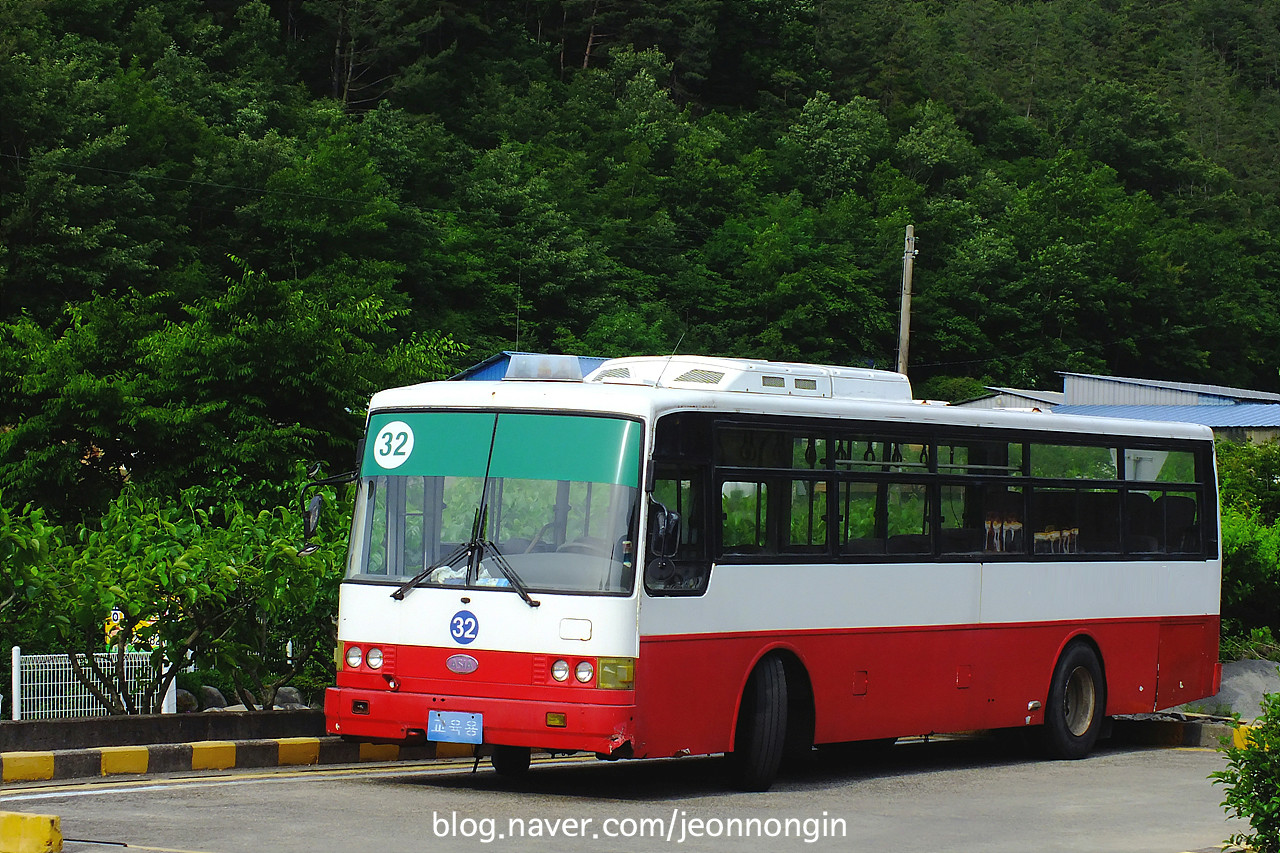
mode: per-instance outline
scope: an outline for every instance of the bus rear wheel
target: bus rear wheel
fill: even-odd
[[[784,665],[777,656],[769,656],[760,661],[747,682],[736,727],[734,750],[728,757],[734,784],[743,791],[766,791],[775,780],[785,751],[787,726],[787,684]]]
[[[1097,742],[1105,715],[1106,687],[1097,653],[1088,644],[1078,643],[1071,646],[1065,651],[1055,667],[1046,704],[1043,737],[1044,747],[1049,757],[1061,759],[1079,759],[1088,755]]]
[[[531,749],[527,747],[503,746],[494,746],[491,762],[494,769],[499,775],[508,776],[520,776],[525,774],[529,769],[531,761]]]

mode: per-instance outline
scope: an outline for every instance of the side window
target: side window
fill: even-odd
[[[940,518],[939,545],[941,554],[1025,554],[1026,546],[1023,518],[1023,498],[1021,489],[990,485],[942,484],[940,491]]]
[[[699,469],[680,469],[661,467],[655,482],[653,498],[669,510],[678,514],[680,519],[680,538],[673,557],[649,554],[645,570],[645,587],[652,595],[694,595],[704,592],[709,581],[710,563],[706,556],[703,514],[703,472]]]
[[[1034,490],[1032,502],[1033,544],[1035,554],[1114,554],[1121,552],[1121,495],[1118,489],[1099,488],[1091,489],[1066,489],[1044,488]]]
[[[928,486],[924,484],[904,483],[888,483],[887,488],[887,534],[886,551],[891,554],[926,554],[932,552],[932,544],[929,532],[929,517]]]
[[[884,554],[885,542],[878,523],[881,488],[874,482],[840,482],[837,492],[839,527],[837,539],[838,553],[849,555],[868,554]]]
[[[1033,477],[1052,479],[1079,479],[1116,480],[1118,476],[1116,448],[1061,444],[1032,444],[1030,448],[1031,473]]]
[[[723,552],[733,554],[757,554],[763,552],[768,541],[768,485],[764,482],[752,482],[728,481],[721,485],[721,502],[722,514],[721,543]]]
[[[827,481],[793,480],[789,496],[790,522],[788,526],[789,538],[785,544],[788,551],[810,553],[822,553],[826,551],[827,535]]]

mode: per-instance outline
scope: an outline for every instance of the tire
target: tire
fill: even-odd
[[[744,791],[764,791],[770,788],[776,778],[786,748],[787,718],[787,684],[783,662],[775,656],[769,656],[760,661],[747,683],[736,727],[734,749],[728,758],[735,786]]]
[[[1045,722],[1043,732],[1043,747],[1050,758],[1073,760],[1084,758],[1092,751],[1098,739],[1105,715],[1106,697],[1106,686],[1098,656],[1088,644],[1078,643],[1068,647],[1054,669],[1045,709]]]
[[[531,749],[527,747],[503,746],[495,746],[491,759],[491,763],[494,769],[500,776],[517,777],[526,774],[529,769],[531,761]]]

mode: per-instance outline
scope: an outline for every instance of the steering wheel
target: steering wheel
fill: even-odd
[[[538,529],[535,535],[522,553],[530,553],[541,541],[545,533],[553,527],[554,522],[548,522]]]
[[[606,545],[587,539],[583,538],[567,542],[556,549],[558,553],[566,553],[581,554],[604,557],[612,557],[611,553]]]

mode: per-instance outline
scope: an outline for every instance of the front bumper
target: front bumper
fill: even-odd
[[[610,705],[532,700],[500,699],[440,694],[393,692],[345,687],[327,689],[325,697],[326,728],[329,733],[359,740],[405,743],[425,740],[430,710],[483,714],[483,741],[487,744],[534,747],[556,751],[587,751],[610,755],[621,752],[633,741],[634,707],[629,705]],[[547,725],[547,713],[564,714],[566,723],[563,727]]]

